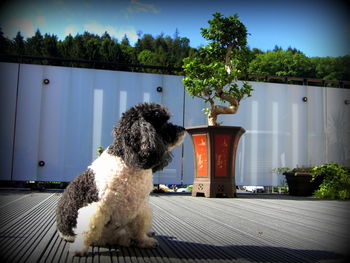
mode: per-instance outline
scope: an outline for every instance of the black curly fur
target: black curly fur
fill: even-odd
[[[121,119],[118,124],[113,129],[114,140],[108,149],[108,153],[122,158],[127,166],[143,169],[150,169],[154,172],[161,170],[172,160],[172,156],[169,147],[173,146],[184,132],[184,128],[173,124],[169,122],[170,114],[167,108],[161,105],[153,103],[142,103],[133,107],[123,114]],[[93,170],[88,169],[73,180],[67,187],[58,203],[56,213],[57,223],[57,227],[60,232],[67,236],[75,236],[73,230],[77,224],[78,210],[90,203],[98,201],[98,191],[95,181],[95,174]]]
[[[170,117],[170,113],[167,108],[159,104],[151,103],[142,103],[131,108],[123,114],[117,126],[114,127],[113,132],[114,139],[113,144],[109,146],[107,153],[121,157],[128,166],[143,169],[151,169],[152,167],[153,172],[161,170],[172,160],[172,156],[167,147],[177,141],[179,134],[183,132],[185,128],[167,122]]]
[[[98,201],[98,191],[96,187],[95,181],[95,177],[94,173],[91,169],[87,169],[84,173],[81,174],[72,181],[70,183],[65,190],[63,194],[58,203],[56,213],[57,227],[61,233],[67,236],[74,236],[73,228],[76,227],[77,222],[78,210],[83,207],[93,202]]]

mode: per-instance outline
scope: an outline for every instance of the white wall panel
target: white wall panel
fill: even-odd
[[[311,87],[307,87],[307,94],[308,100],[307,104],[308,110],[308,136],[307,140],[308,146],[308,157],[307,157],[309,165],[319,165],[327,161],[326,154],[326,92],[328,88],[315,87],[309,86]]]
[[[12,168],[13,147],[15,122],[16,105],[17,87],[19,64],[7,63],[0,63],[0,120],[1,124],[0,141],[0,180],[11,180]]]
[[[40,142],[40,126],[42,95],[43,67],[23,64],[20,67],[20,71],[18,89],[18,98],[16,124],[15,137],[14,160],[13,158],[14,165],[13,174],[12,176],[13,180],[37,180],[38,176],[38,162]]]
[[[38,180],[69,181],[87,167],[96,156],[96,148],[100,145],[106,148],[112,141],[111,131],[123,112],[131,106],[144,101],[161,103],[168,106],[173,115],[171,122],[187,127],[207,124],[206,117],[202,110],[205,105],[203,100],[190,98],[184,91],[180,76],[60,67],[31,65],[20,65],[20,74],[18,74],[18,64],[0,63],[1,75],[1,95],[2,123],[6,123],[6,129],[2,128],[1,145],[1,180],[11,180],[12,145],[15,141],[12,180]],[[251,97],[241,101],[240,109],[237,114],[218,116],[223,125],[242,126],[246,131],[239,142],[236,164],[236,185],[279,185],[282,179],[271,171],[275,167],[310,166],[332,161],[350,165],[350,135],[349,112],[350,106],[343,102],[349,98],[350,90],[282,84],[251,82],[254,89]],[[176,184],[181,183],[189,184],[193,182],[193,151],[190,137],[186,136],[184,145],[175,149],[173,162],[161,172],[155,174],[154,183]],[[16,102],[17,74],[18,78],[18,105],[16,110]],[[45,167],[38,167],[38,160],[46,161]],[[42,83],[45,77],[51,81],[47,86]],[[164,88],[162,93],[155,91],[158,86]],[[307,97],[309,101],[303,102],[303,97]],[[13,130],[16,118],[16,131]]]
[[[162,95],[160,103],[167,106],[172,114],[170,121],[174,124],[184,126],[183,113],[182,109],[184,105],[184,90],[181,78],[182,77],[166,75],[161,75],[161,87],[163,88]],[[164,169],[154,174],[154,184],[180,184],[182,179],[182,166],[183,168],[182,151],[183,151],[182,146],[176,148],[172,150],[173,157],[173,161]]]
[[[338,89],[327,89],[327,118],[326,122],[327,144],[327,162],[331,162],[334,161],[342,163],[350,167],[350,104],[345,104],[345,100],[350,101],[350,90]]]
[[[307,92],[310,87],[295,85],[252,82],[254,90],[251,97],[241,101],[241,105],[237,114],[233,115],[225,115],[221,117],[224,125],[231,125],[240,126],[246,129],[246,133],[242,136],[237,153],[236,174],[237,184],[244,185],[278,185],[281,181],[280,177],[272,172],[272,168],[285,167],[305,166],[310,165],[309,156],[316,156],[309,151],[308,141],[310,136],[316,143],[324,136],[318,126],[315,127],[308,121],[313,119],[312,114],[310,120],[310,114],[317,112],[321,109],[321,115],[317,113],[317,118],[322,116],[323,105],[321,97],[320,107],[315,101],[320,99],[319,95],[323,88],[315,87],[314,86],[309,96]],[[310,102],[304,102],[302,99],[307,96]],[[308,132],[309,126],[313,131],[311,137]],[[313,144],[310,148],[318,150]],[[323,120],[314,122],[318,125]],[[320,160],[319,155],[315,159]]]
[[[69,181],[76,175],[86,169],[86,167],[91,161],[96,153],[96,149],[93,148],[93,133],[96,132],[93,118],[94,114],[94,107],[99,107],[94,104],[95,99],[94,95],[95,75],[86,69],[70,68],[65,76],[67,86],[61,88],[67,89],[65,101],[60,110],[65,117],[65,126],[64,139],[61,143],[65,145],[62,154],[64,157],[64,169],[62,174],[58,177],[57,181]],[[97,128],[103,130],[104,126]]]
[[[44,161],[46,166],[38,167],[37,180],[44,181],[50,180],[52,178],[61,178],[64,173],[65,163],[65,152],[69,150],[69,145],[65,144],[67,125],[67,120],[69,116],[67,111],[68,107],[69,81],[70,80],[69,75],[71,69],[60,67],[44,67],[38,66],[41,71],[41,82],[45,79],[50,80],[49,84],[42,84],[38,81],[37,86],[41,86],[40,116],[39,143],[37,161]]]
[[[24,65],[20,78],[19,96],[18,127],[16,135],[19,139],[16,143],[14,180],[65,181],[69,181],[86,168],[96,156],[98,146],[107,147],[112,141],[112,129],[124,111],[135,104],[145,101],[161,103],[162,93],[157,93],[156,88],[163,85],[162,75],[85,69],[46,66]],[[180,168],[181,151],[178,151],[175,158],[178,165],[171,169],[172,175],[175,179],[174,183],[179,183],[181,173],[176,169]],[[30,136],[26,136],[25,125],[31,130]],[[45,161],[45,166],[39,168],[38,161]],[[48,85],[43,84],[43,78],[51,80]],[[176,87],[179,80],[178,77],[175,81]],[[173,88],[175,84],[168,84]],[[158,175],[158,179],[163,176]]]

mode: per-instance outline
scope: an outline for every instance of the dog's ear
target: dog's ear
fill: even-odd
[[[125,134],[124,139],[124,153],[122,158],[127,165],[133,167],[137,167],[143,169],[149,169],[159,165],[162,161],[167,153],[167,149],[161,137],[160,138],[153,126],[148,122],[142,119],[140,119],[132,124],[130,129],[129,134]]]
[[[171,115],[168,109],[164,106],[159,104],[153,103],[143,103],[136,106],[138,112],[140,112],[143,119],[144,119],[148,122],[152,123],[153,126],[161,125],[168,121]]]
[[[168,152],[167,146],[163,136],[159,132],[161,126],[170,118],[170,114],[167,108],[159,104],[151,103],[143,103],[133,107],[123,114],[122,117],[117,126],[114,127],[113,132],[114,139],[112,144],[108,147],[108,153],[121,157],[127,166],[144,169],[151,169],[154,171],[162,170],[171,160],[171,153]]]
[[[113,142],[108,148],[108,153],[115,156],[119,156],[119,157],[123,158],[124,154],[124,143],[123,134],[126,134],[127,130],[121,128],[123,127],[119,125],[117,125],[113,127],[112,133],[113,137],[114,137]]]

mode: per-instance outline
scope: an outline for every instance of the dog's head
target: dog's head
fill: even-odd
[[[118,124],[114,127],[113,132],[114,139],[113,143],[109,148],[108,153],[121,157],[128,166],[144,169],[151,169],[155,172],[163,169],[171,160],[171,155],[170,150],[183,142],[185,128],[173,124],[168,121],[170,117],[170,113],[166,107],[159,104],[151,103],[142,103],[131,108],[123,114]]]

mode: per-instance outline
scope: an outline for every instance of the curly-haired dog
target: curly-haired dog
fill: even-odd
[[[152,172],[162,170],[171,160],[170,150],[182,143],[185,133],[183,127],[174,125],[169,122],[170,114],[166,107],[152,103],[143,103],[133,107],[123,114],[121,119],[113,130],[114,139],[112,144],[90,165],[86,171],[74,179],[67,187],[58,203],[56,214],[58,232],[65,240],[73,242],[70,249],[80,256],[86,254],[90,245],[116,245],[127,246],[134,244],[139,247],[146,248],[156,247],[158,243],[151,235],[150,231],[152,218],[148,200],[153,186],[152,181]]]

